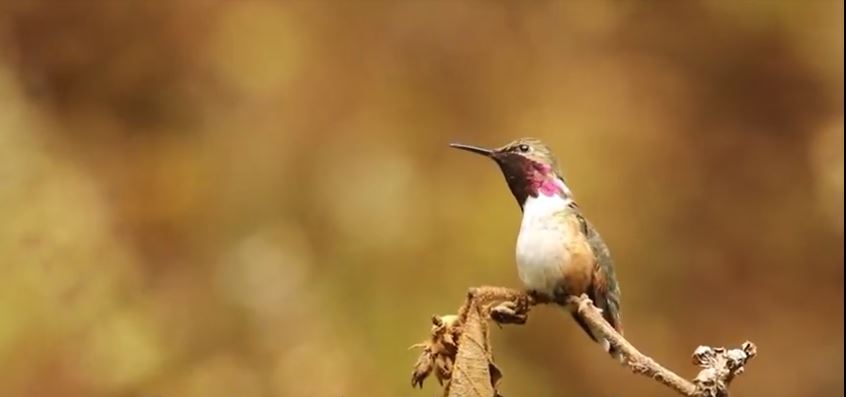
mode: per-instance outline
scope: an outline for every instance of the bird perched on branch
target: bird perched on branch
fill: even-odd
[[[516,246],[516,260],[519,276],[525,287],[535,294],[540,294],[564,306],[569,297],[586,294],[603,313],[604,319],[622,335],[622,325],[620,313],[620,290],[615,276],[613,263],[608,249],[597,231],[581,212],[558,167],[556,159],[546,145],[534,138],[521,138],[500,148],[488,149],[462,144],[450,144],[454,148],[464,150],[491,158],[499,165],[511,191],[521,208],[523,215]],[[592,339],[598,342],[615,358],[619,358],[619,354],[608,341],[593,332],[584,320],[575,312],[571,311],[573,317]]]

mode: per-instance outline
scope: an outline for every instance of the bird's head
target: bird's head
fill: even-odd
[[[522,208],[529,197],[548,196],[559,196],[563,198],[568,198],[572,195],[559,170],[556,159],[547,146],[537,139],[527,137],[518,139],[503,146],[495,149],[487,149],[469,145],[453,143],[449,146],[459,149],[486,156],[492,159],[499,165],[514,196]]]

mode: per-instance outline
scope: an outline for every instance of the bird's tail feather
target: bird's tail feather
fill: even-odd
[[[623,358],[619,350],[611,345],[610,341],[599,335],[595,335],[592,329],[582,317],[577,313],[571,310],[571,314],[573,318],[577,323],[587,334],[592,340],[600,344],[601,347],[615,359],[622,363],[623,362]]]

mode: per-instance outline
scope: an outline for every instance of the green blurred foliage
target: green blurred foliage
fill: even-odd
[[[0,396],[432,396],[438,385],[412,391],[408,379],[416,353],[405,348],[426,336],[430,314],[453,312],[468,286],[487,284],[519,286],[512,258],[520,213],[494,165],[445,147],[451,140],[493,146],[523,135],[538,136],[552,145],[583,208],[605,237],[618,263],[627,336],[644,351],[683,374],[694,374],[687,357],[698,344],[735,345],[750,338],[762,353],[733,388],[738,395],[833,396],[843,395],[843,3],[838,1],[532,2],[419,2],[7,1],[0,6],[0,270]],[[504,374],[503,394],[533,396],[672,395],[657,384],[632,375],[609,360],[560,311],[536,310],[527,326],[494,330],[494,346]]]

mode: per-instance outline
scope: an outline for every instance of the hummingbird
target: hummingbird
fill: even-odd
[[[451,147],[471,152],[490,158],[498,164],[514,197],[522,210],[522,219],[516,245],[516,261],[519,278],[530,293],[539,295],[565,307],[568,297],[586,294],[602,312],[604,319],[622,335],[623,330],[620,309],[620,289],[615,275],[613,262],[608,248],[593,225],[585,218],[564,178],[550,149],[538,139],[528,137],[519,139],[499,148],[487,149],[469,145],[453,143]],[[615,358],[620,359],[620,355],[607,340],[596,334],[575,311],[571,311],[572,316],[581,328]]]

